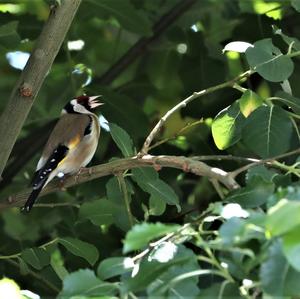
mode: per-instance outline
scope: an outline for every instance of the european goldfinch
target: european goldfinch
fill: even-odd
[[[54,128],[46,144],[41,157],[38,162],[35,174],[32,181],[32,185],[33,189],[22,210],[23,211],[29,212],[42,189],[56,176],[61,178],[66,174],[74,174],[89,163],[94,155],[97,147],[100,134],[100,127],[97,115],[91,112],[95,108],[103,104],[96,101],[99,96],[88,96],[84,95],[72,99],[64,108],[61,113],[61,117]]]

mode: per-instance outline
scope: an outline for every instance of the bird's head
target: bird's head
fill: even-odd
[[[82,95],[77,97],[76,97],[69,102],[63,109],[63,113],[71,113],[88,114],[94,109],[99,106],[104,104],[105,103],[98,102],[96,99],[100,97],[100,95],[96,96],[92,96]]]

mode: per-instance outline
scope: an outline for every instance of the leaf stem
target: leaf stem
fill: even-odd
[[[131,228],[134,224],[134,222],[132,212],[131,212],[129,199],[128,192],[125,180],[123,173],[121,173],[117,175],[117,177],[121,191],[123,194],[123,196],[129,221]]]

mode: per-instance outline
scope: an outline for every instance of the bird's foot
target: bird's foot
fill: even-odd
[[[78,171],[76,175],[75,174],[75,179],[76,185],[78,182],[79,178],[81,174],[89,170],[87,169],[89,168],[83,167],[81,167]]]

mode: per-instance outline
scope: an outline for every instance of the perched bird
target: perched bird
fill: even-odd
[[[74,174],[87,165],[91,160],[96,150],[100,133],[100,127],[98,117],[91,111],[95,108],[103,104],[95,100],[100,96],[90,96],[82,95],[71,100],[62,110],[61,116],[53,130],[46,144],[41,157],[38,162],[35,174],[32,181],[32,185],[33,189],[22,210],[23,211],[29,212],[42,189],[56,176],[61,178],[66,174]]]

